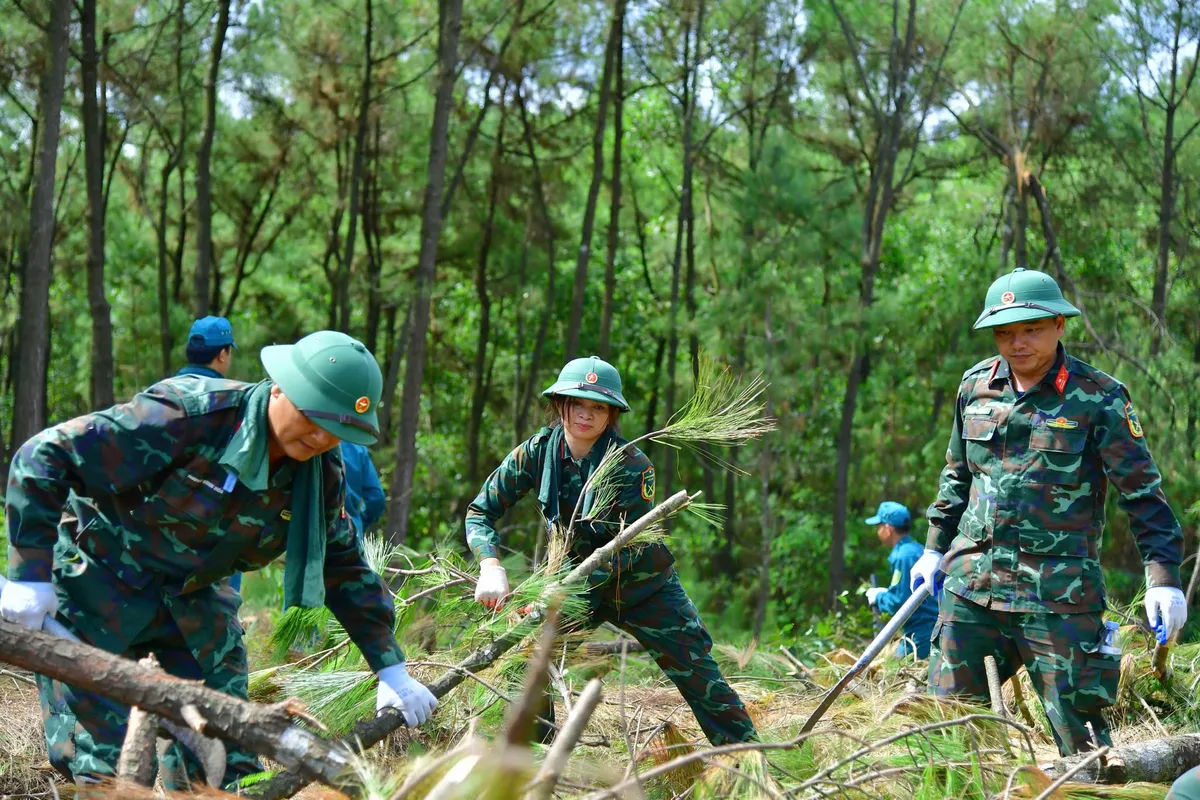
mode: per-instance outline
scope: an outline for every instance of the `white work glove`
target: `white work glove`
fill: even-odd
[[[884,587],[873,587],[866,590],[866,598],[869,606],[873,608],[875,607],[879,596],[889,590]]]
[[[420,682],[409,676],[404,663],[383,668],[378,674],[377,712],[387,708],[394,708],[401,712],[407,725],[413,727],[424,723],[438,704],[437,698]]]
[[[926,548],[924,553],[913,566],[910,571],[910,590],[915,591],[924,582],[929,584],[934,590],[935,595],[940,586],[935,579],[942,557],[937,551]]]
[[[1157,631],[1159,644],[1165,644],[1172,639],[1182,630],[1187,619],[1187,608],[1184,594],[1179,588],[1165,586],[1148,587],[1145,596],[1145,608],[1150,626],[1156,629],[1161,621],[1161,632]]]
[[[475,600],[490,609],[497,609],[501,607],[510,592],[506,571],[503,567],[497,564],[486,564],[480,566],[480,575],[476,586]]]
[[[34,630],[40,630],[47,615],[53,617],[58,608],[58,599],[52,583],[45,582],[6,581],[0,595],[0,615],[5,621],[13,622]]]

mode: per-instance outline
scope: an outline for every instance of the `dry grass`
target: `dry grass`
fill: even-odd
[[[40,705],[35,687],[21,679],[29,676],[22,673],[9,674],[6,667],[6,674],[0,675],[0,736],[0,796],[27,797],[47,793],[50,784],[58,776],[48,763],[44,742]]]

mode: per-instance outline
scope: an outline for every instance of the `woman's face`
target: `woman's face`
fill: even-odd
[[[590,444],[596,441],[608,427],[613,410],[612,406],[596,401],[581,399],[569,399],[564,408],[564,424],[566,432],[578,441]]]

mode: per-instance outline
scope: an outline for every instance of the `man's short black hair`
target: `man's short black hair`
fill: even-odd
[[[224,352],[231,349],[231,345],[217,346],[208,346],[201,344],[195,344],[188,342],[186,349],[186,356],[188,363],[200,365],[208,365]]]

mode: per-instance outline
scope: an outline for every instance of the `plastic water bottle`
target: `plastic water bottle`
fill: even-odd
[[[1106,621],[1103,640],[1099,649],[1100,653],[1112,655],[1121,655],[1121,650],[1119,639],[1119,623],[1112,621]]]

